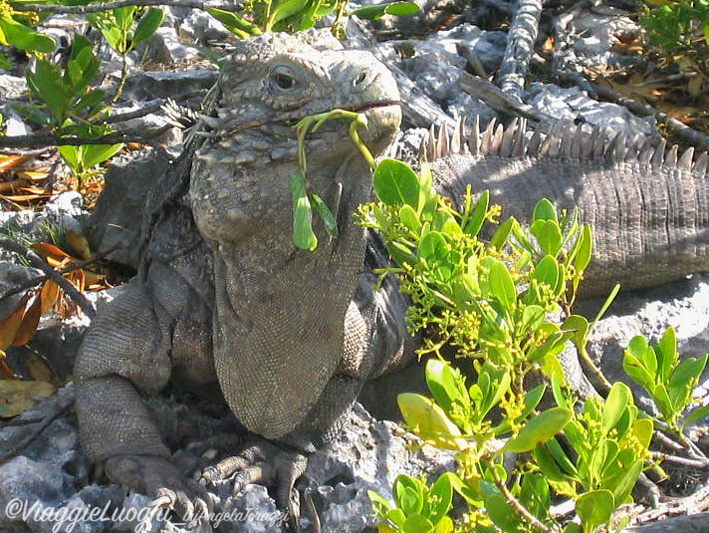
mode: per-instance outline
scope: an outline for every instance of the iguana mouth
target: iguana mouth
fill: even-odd
[[[379,108],[395,106],[400,106],[400,101],[390,100],[381,102],[367,104],[360,106],[354,106],[351,108],[345,107],[342,109],[355,112],[360,113],[368,111],[372,109]]]

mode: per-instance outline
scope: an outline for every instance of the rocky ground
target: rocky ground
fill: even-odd
[[[102,481],[79,449],[76,418],[73,412],[73,387],[71,382],[17,417],[0,421],[0,532],[83,532],[131,531],[139,526],[148,531],[196,531],[200,529],[176,522],[174,516],[164,523],[139,512],[150,500]],[[351,46],[369,47],[396,71],[409,103],[397,153],[412,155],[429,126],[460,117],[493,116],[489,106],[462,90],[457,80],[463,71],[490,73],[499,69],[506,45],[505,31],[485,29],[512,11],[513,2],[498,1],[463,7],[451,2],[428,2],[424,13],[405,20],[386,20],[373,24],[350,23]],[[592,67],[642,68],[644,59],[638,54],[617,50],[619,41],[640,31],[624,10],[624,3],[589,3],[567,9],[562,6],[543,15],[540,42],[562,28],[564,39],[557,38],[548,58],[534,54],[530,70],[531,81],[522,97],[526,104],[555,119],[582,122],[632,134],[658,136],[653,119],[637,117],[618,104],[596,101],[582,87],[555,85],[550,81]],[[313,456],[306,474],[324,531],[357,532],[374,528],[367,491],[373,489],[387,496],[398,473],[436,475],[454,464],[450,455],[422,445],[393,422],[376,420],[358,405],[339,440]],[[148,43],[131,55],[131,75],[116,115],[172,98],[184,106],[197,104],[217,74],[190,43],[204,45],[228,42],[231,38],[219,23],[199,10],[169,8],[164,25]],[[682,354],[697,356],[709,352],[709,278],[698,274],[692,278],[652,290],[620,296],[594,332],[589,350],[612,379],[623,379],[620,361],[625,344],[635,335],[644,334],[655,343],[669,325],[676,328]],[[202,443],[229,425],[229,419],[204,415],[183,398],[170,395],[152,401],[151,405],[176,451],[174,461],[187,472],[213,458]],[[252,485],[234,497],[228,482],[215,491],[223,522],[214,525],[217,531],[279,531],[282,517],[264,486]],[[27,349],[47,359],[62,382],[71,375],[71,360],[87,319],[60,324],[48,320]],[[80,194],[69,192],[56,197],[40,214],[7,210],[0,213],[2,228],[17,233],[42,232],[41,220],[74,228],[85,215]],[[31,133],[10,104],[25,99],[26,87],[20,68],[0,75],[0,112],[4,115],[8,136]],[[689,472],[684,485],[666,490],[674,496],[705,494],[707,472]],[[123,124],[126,131],[154,131],[172,122],[160,111]],[[0,264],[0,288],[3,293],[33,273]],[[102,54],[107,86],[115,84],[120,66],[107,48]],[[181,129],[175,127],[160,137],[173,153],[179,152]],[[708,421],[704,420],[693,430],[700,447],[709,454]],[[111,234],[92,236],[99,250],[112,247]],[[583,312],[592,317],[603,302],[591,301],[580,304]],[[119,180],[125,160],[117,159],[111,172]],[[24,351],[11,354],[20,375]],[[9,311],[11,302],[0,304],[0,315]],[[303,530],[312,530],[312,522],[303,517]],[[113,258],[131,261],[136,258],[114,253]],[[55,23],[55,37],[67,30]],[[57,17],[57,22],[71,23],[70,17]],[[130,204],[130,194],[120,198]]]

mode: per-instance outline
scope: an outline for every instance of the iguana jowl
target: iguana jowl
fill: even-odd
[[[203,120],[205,140],[177,164],[176,173],[189,172],[189,191],[173,195],[152,218],[142,277],[132,281],[125,292],[100,314],[87,332],[76,361],[77,405],[83,447],[91,459],[105,463],[109,478],[151,495],[167,493],[175,504],[190,510],[190,500],[140,396],[160,390],[172,378],[201,388],[217,381],[231,410],[249,431],[285,445],[292,455],[275,474],[284,484],[278,498],[286,504],[293,482],[305,466],[302,459],[329,435],[354,401],[364,380],[379,374],[400,359],[406,339],[403,304],[388,305],[385,294],[374,294],[370,276],[363,272],[365,241],[363,229],[353,224],[353,211],[371,195],[371,170],[348,135],[348,121],[329,121],[306,142],[309,184],[335,212],[340,236],[330,239],[319,223],[314,224],[320,243],[314,253],[297,249],[292,241],[291,176],[298,171],[297,144],[292,125],[305,116],[340,108],[365,113],[369,127],[361,135],[374,155],[389,147],[398,131],[400,116],[397,85],[388,70],[368,52],[343,51],[336,39],[318,34],[306,36],[267,35],[241,44],[224,62],[212,104]],[[230,475],[221,468],[210,472]]]

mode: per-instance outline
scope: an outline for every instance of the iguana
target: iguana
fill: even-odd
[[[109,476],[125,485],[152,495],[166,494],[171,504],[189,510],[192,496],[173,466],[139,394],[159,391],[171,378],[199,388],[217,382],[231,410],[248,430],[274,442],[280,453],[263,471],[280,480],[279,503],[286,504],[294,481],[304,470],[305,457],[336,431],[338,421],[354,400],[363,381],[403,365],[416,342],[405,332],[406,301],[391,283],[376,293],[371,269],[386,262],[373,236],[366,247],[363,230],[352,223],[352,212],[370,196],[371,174],[348,136],[346,124],[331,122],[308,142],[309,182],[335,210],[341,235],[331,239],[316,222],[320,245],[314,253],[296,249],[291,240],[291,199],[287,181],[298,170],[297,147],[290,123],[308,115],[337,107],[366,112],[370,125],[363,140],[376,155],[393,141],[399,122],[396,85],[387,70],[366,52],[332,50],[330,45],[282,35],[267,35],[242,44],[224,64],[214,98],[214,110],[201,120],[205,141],[188,150],[172,172],[190,177],[188,190],[176,182],[160,191],[148,209],[148,238],[141,275],[89,328],[76,361],[77,405],[83,446],[90,458],[105,463]],[[433,164],[437,188],[452,198],[462,198],[468,183],[476,190],[492,189],[494,199],[524,221],[539,198],[546,197],[569,209],[578,204],[589,222],[595,223],[596,257],[587,277],[592,292],[601,292],[617,281],[631,288],[660,283],[706,268],[709,202],[704,186],[706,155],[694,162],[690,151],[677,161],[676,150],[629,148],[620,136],[610,144],[598,133],[587,135],[581,129],[566,141],[558,133],[526,140],[526,128],[514,126],[480,133],[475,127],[469,142],[461,141],[461,128],[450,138],[445,132],[433,137],[426,150]],[[247,464],[243,458],[226,460],[204,474],[206,480],[230,475]]]
[[[400,363],[409,338],[404,325],[405,303],[395,290],[374,293],[375,277],[364,270],[365,238],[363,229],[353,223],[353,211],[371,195],[371,169],[348,135],[348,121],[329,121],[306,141],[309,183],[335,213],[340,236],[331,239],[317,220],[313,226],[321,242],[314,252],[297,249],[292,241],[291,177],[299,171],[298,146],[292,125],[304,117],[338,108],[364,113],[368,125],[361,137],[376,157],[394,141],[401,118],[398,89],[391,73],[368,52],[344,51],[334,37],[318,32],[297,36],[271,34],[243,42],[226,58],[200,127],[204,141],[194,142],[172,170],[171,181],[160,183],[150,200],[142,274],[91,323],[77,355],[74,372],[81,443],[89,458],[104,465],[110,479],[151,496],[164,496],[183,513],[192,513],[196,487],[187,487],[177,472],[140,395],[159,391],[171,381],[197,388],[219,388],[233,414],[248,431],[276,443],[278,455],[262,467],[249,470],[279,480],[279,504],[288,505],[292,486],[306,465],[305,456],[331,436],[355,400],[363,382]],[[241,459],[226,459],[204,474],[211,480],[234,473],[254,451],[247,449]]]

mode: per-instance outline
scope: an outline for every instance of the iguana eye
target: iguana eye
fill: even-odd
[[[271,80],[274,85],[278,88],[285,91],[291,90],[297,86],[297,81],[291,74],[290,68],[281,67],[273,72],[271,76]]]

